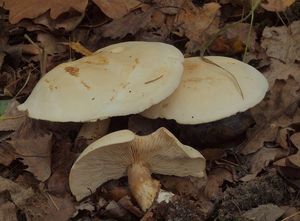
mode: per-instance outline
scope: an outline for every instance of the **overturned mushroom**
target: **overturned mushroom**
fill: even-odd
[[[146,211],[152,204],[160,188],[159,182],[151,177],[151,173],[180,176],[188,176],[203,177],[205,174],[205,160],[199,152],[192,148],[182,144],[165,128],[161,128],[148,136],[138,136],[128,130],[122,130],[107,135],[98,140],[85,149],[74,164],[71,170],[69,179],[70,189],[78,201],[87,196],[98,187],[107,181],[113,179],[117,179],[123,176],[128,176],[129,187],[135,199],[143,211]]]
[[[113,116],[121,116],[140,112],[159,102],[171,94],[176,88],[179,85],[183,70],[183,56],[179,50],[172,46],[167,44],[155,42],[125,42],[116,44],[100,49],[91,55],[82,58],[78,60],[61,64],[56,67],[49,72],[39,81],[26,101],[17,108],[28,112],[29,117],[37,119],[61,122],[80,122],[95,121],[98,119],[106,119]]]
[[[186,58],[184,64],[184,72],[182,81],[180,85],[173,94],[158,104],[153,106],[140,115],[150,119],[160,119],[175,120],[181,126],[177,127],[172,121],[161,120],[155,123],[157,127],[165,126],[173,132],[172,128],[176,127],[177,132],[184,136],[189,136],[184,141],[192,139],[199,143],[203,139],[207,139],[203,135],[207,135],[211,136],[212,140],[220,140],[219,137],[228,134],[231,138],[244,132],[253,122],[250,115],[244,112],[259,103],[264,97],[268,89],[268,83],[264,76],[254,68],[247,64],[231,58],[215,56],[207,56],[208,62],[197,57]],[[130,128],[137,132],[139,129],[135,124],[136,128]],[[216,131],[223,128],[223,132]]]

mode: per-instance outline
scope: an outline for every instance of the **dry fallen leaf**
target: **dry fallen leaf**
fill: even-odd
[[[272,221],[276,220],[282,216],[284,213],[286,211],[277,206],[272,204],[264,204],[266,205],[261,205],[257,207],[244,212],[242,216],[250,220],[261,221]]]
[[[267,54],[270,58],[274,58],[288,64],[294,63],[296,60],[300,61],[300,21],[295,21],[288,26],[289,27],[284,26],[276,27],[266,27],[263,32],[262,41],[261,46],[265,49]]]
[[[208,177],[207,184],[206,184],[204,192],[206,196],[210,199],[216,199],[220,196],[221,190],[221,186],[222,186],[224,181],[227,181],[233,183],[234,181],[233,174],[228,170],[224,168],[218,167],[220,168],[216,168],[210,172]]]
[[[9,10],[9,21],[13,24],[15,24],[21,20],[25,18],[29,18],[31,19],[35,18],[44,13],[48,10],[50,10],[50,18],[55,19],[60,15],[65,12],[67,12],[71,9],[75,9],[77,11],[82,13],[84,12],[88,2],[87,0],[72,0],[58,1],[60,0],[44,1],[41,4],[41,0],[0,0],[0,5],[4,5],[5,9]]]
[[[12,146],[14,150],[16,157],[21,158],[23,163],[28,166],[27,170],[32,173],[36,176],[39,181],[44,181],[50,177],[51,171],[50,165],[51,163],[52,136],[52,134],[44,132],[38,128],[35,128],[34,124],[26,120],[9,142]]]
[[[100,33],[103,37],[109,37],[113,39],[118,38],[122,38],[126,36],[128,34],[132,34],[132,35],[136,34],[139,30],[147,25],[151,20],[151,16],[153,12],[153,10],[149,9],[148,11],[142,12],[131,13],[121,18],[113,20],[113,21],[103,26],[99,29]]]
[[[252,27],[252,30],[250,24],[246,23],[232,23],[234,24],[229,24],[228,28],[226,28],[221,36],[215,40],[209,48],[209,49],[217,52],[221,52],[227,54],[234,54],[243,52],[245,50],[245,46],[247,45],[249,50],[250,50],[254,51],[256,42],[256,33]],[[249,33],[250,29],[251,31],[250,36]],[[248,36],[249,34],[249,38],[248,40]]]
[[[50,17],[50,14],[51,13],[47,12],[35,18],[30,22],[25,20],[21,21],[19,24],[26,28],[29,31],[35,31],[33,30],[41,31],[45,31],[43,32],[49,31],[45,28],[46,26],[49,30],[54,31],[57,29],[63,29],[67,32],[74,30],[84,18],[84,14],[77,15],[74,15],[71,13],[67,15],[59,17],[58,18],[54,20]]]
[[[250,156],[248,161],[247,164],[250,169],[250,174],[247,175],[241,178],[240,180],[244,181],[248,181],[254,179],[257,175],[260,172],[268,166],[270,162],[272,162],[281,158],[287,155],[288,155],[288,151],[280,148],[264,148],[266,147],[262,148],[251,156]]]
[[[287,80],[289,77],[290,76],[294,77],[296,81],[300,83],[300,64],[298,63],[296,63],[286,64],[279,60],[271,58],[270,60],[271,62],[270,67],[264,73],[264,75],[267,79],[269,83],[269,86],[272,87],[277,79],[280,80]]]
[[[54,220],[65,221],[69,220],[74,212],[74,206],[72,201],[70,197],[58,198],[50,195],[46,193],[35,191],[31,188],[25,188],[22,186],[0,176],[0,192],[6,191],[10,194],[10,198],[17,207],[24,212],[28,221],[41,221],[41,217],[43,221],[52,221]]]
[[[15,206],[12,202],[8,201],[4,203],[0,203],[0,220],[3,221],[18,221],[17,214],[17,210]]]
[[[268,11],[276,12],[280,12],[284,11],[296,1],[294,0],[265,0],[268,2],[266,3],[261,3],[261,6]]]
[[[300,168],[300,133],[295,133],[297,134],[293,134],[290,138],[291,142],[295,145],[298,150],[296,154],[291,155],[286,158],[292,166],[297,167],[299,170]]]
[[[182,4],[186,1],[184,0],[154,0],[153,2],[159,7],[161,12],[165,14],[173,15],[178,13],[179,10],[181,10]]]
[[[46,54],[49,55],[51,55],[65,52],[67,50],[66,46],[63,45],[58,43],[63,41],[63,39],[58,39],[53,36],[53,35],[46,33],[41,32],[37,32],[37,40],[42,48],[44,49]]]
[[[168,176],[162,175],[157,175],[162,185],[162,188],[177,194],[181,195],[185,195],[192,196],[197,199],[201,194],[199,194],[201,190],[205,185],[207,178],[185,177]]]
[[[253,116],[256,122],[256,127],[249,131],[248,139],[242,148],[241,153],[245,155],[255,152],[264,146],[264,142],[268,141],[271,142],[275,142],[277,138],[279,129],[287,127],[292,123],[297,121],[299,117],[299,110],[295,109],[296,105],[300,98],[299,83],[290,77],[285,81],[276,81],[270,92],[263,101],[251,110]]]
[[[136,9],[143,4],[140,1],[136,0],[93,0],[93,1],[103,12],[105,14],[109,17],[115,19],[121,18],[122,17],[126,15],[131,11],[134,9]]]
[[[185,36],[191,41],[186,44],[188,54],[189,53],[199,50],[212,34],[218,32],[220,9],[220,5],[217,3],[208,3],[203,5],[203,7],[197,7],[190,1],[186,1],[184,5],[182,6],[182,10],[177,14],[176,19],[174,23],[174,28],[173,33],[174,33],[180,36]]]

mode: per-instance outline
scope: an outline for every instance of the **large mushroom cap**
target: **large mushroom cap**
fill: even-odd
[[[70,172],[69,181],[70,189],[78,201],[88,195],[105,182],[112,179],[117,179],[126,175],[128,167],[135,163],[143,163],[153,173],[168,175],[183,176],[188,176],[203,177],[205,169],[205,160],[199,152],[192,148],[182,144],[165,128],[160,128],[155,132],[146,136],[138,136],[128,130],[122,130],[106,135],[86,148],[75,162]]]
[[[155,42],[125,42],[106,47],[96,51],[93,55],[84,57],[78,60],[61,64],[56,67],[46,74],[38,83],[25,103],[19,106],[19,110],[27,110],[30,117],[38,119],[62,122],[73,121],[75,122],[94,121],[98,119],[105,119],[109,117],[126,115],[140,112],[159,102],[171,94],[176,88],[180,82],[183,70],[183,56],[179,50],[172,46],[167,44]]]
[[[161,118],[172,119],[181,124],[197,124],[210,122],[225,118],[253,107],[263,99],[268,89],[268,82],[262,74],[254,68],[247,64],[231,58],[216,56],[209,56],[204,57],[212,62],[206,62],[198,57],[186,58],[184,64],[184,72],[182,82],[172,95],[158,104],[153,106],[141,114],[144,116],[152,119]],[[236,79],[242,92],[242,95],[234,79],[231,75],[232,73]]]

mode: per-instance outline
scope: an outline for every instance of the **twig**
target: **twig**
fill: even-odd
[[[42,76],[46,74],[46,60],[47,58],[44,48],[42,48],[38,45],[26,34],[23,36],[33,45],[41,52],[40,55],[40,67]]]
[[[30,79],[31,75],[31,71],[29,71],[28,75],[24,84],[21,88],[16,94],[14,97],[15,98],[19,97],[18,96],[24,89],[27,85]]]
[[[46,193],[47,195],[53,204],[55,208],[59,211],[59,208],[51,196],[47,191]]]
[[[300,215],[300,211],[297,212],[281,220],[282,221],[286,221],[298,215]]]

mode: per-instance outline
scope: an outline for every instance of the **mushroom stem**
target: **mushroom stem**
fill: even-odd
[[[144,212],[151,206],[160,188],[160,184],[158,180],[152,179],[150,170],[144,165],[143,164],[139,162],[140,163],[133,163],[133,164],[129,166],[127,171],[129,187],[133,196],[141,208]]]

